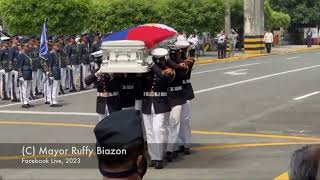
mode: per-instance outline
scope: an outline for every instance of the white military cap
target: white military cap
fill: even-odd
[[[155,48],[157,49],[153,49],[151,52],[151,55],[156,58],[160,58],[165,56],[168,55],[168,50],[163,48]]]
[[[185,48],[189,46],[190,44],[186,41],[182,40],[178,40],[174,45],[181,48]]]

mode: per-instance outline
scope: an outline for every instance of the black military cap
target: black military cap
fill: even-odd
[[[20,40],[20,45],[27,45],[29,43],[30,39],[28,38],[24,38]]]
[[[88,33],[82,33],[81,36],[82,37],[88,36]]]
[[[69,38],[68,36],[66,40],[75,39],[76,36],[74,35],[70,35]]]
[[[19,35],[17,34],[14,35],[9,38],[14,39],[19,39]]]
[[[61,38],[63,41],[64,37],[65,36],[61,35],[59,37],[58,35],[56,39],[60,40]]]
[[[36,38],[36,36],[34,35],[29,37],[31,38],[29,39],[35,40]]]
[[[133,141],[143,137],[142,130],[142,121],[141,116],[139,111],[133,110],[125,110],[112,113],[104,119],[97,124],[94,130],[97,142],[97,146],[110,147],[115,147],[120,148],[128,144]]]

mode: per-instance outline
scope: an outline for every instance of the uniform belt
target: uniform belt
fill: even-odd
[[[191,82],[191,80],[189,79],[185,80],[183,80],[183,84],[190,84]]]
[[[169,90],[173,92],[176,91],[181,91],[182,90],[182,86],[179,86],[175,87],[169,87]]]
[[[100,97],[111,97],[118,96],[119,93],[117,92],[107,92],[99,93],[98,91],[97,96]]]
[[[166,97],[167,96],[167,92],[144,92],[144,96],[151,97]]]
[[[130,90],[134,89],[134,85],[125,85],[121,88],[126,90]]]

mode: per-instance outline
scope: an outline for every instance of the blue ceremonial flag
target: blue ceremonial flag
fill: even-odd
[[[46,21],[43,23],[42,30],[40,43],[39,56],[44,59],[47,59],[47,56],[49,53],[47,41],[47,25]]]

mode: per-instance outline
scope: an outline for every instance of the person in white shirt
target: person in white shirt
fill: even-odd
[[[198,44],[198,38],[193,34],[191,34],[188,39],[187,41],[190,43],[191,50],[190,48],[189,55],[193,57],[195,56],[195,54],[196,48]]]
[[[269,54],[271,53],[271,49],[273,41],[273,35],[270,31],[269,29],[265,34],[264,37],[264,41],[267,51],[268,55]]]
[[[221,59],[226,58],[226,37],[224,31],[220,31],[222,32],[218,35],[218,59]]]

